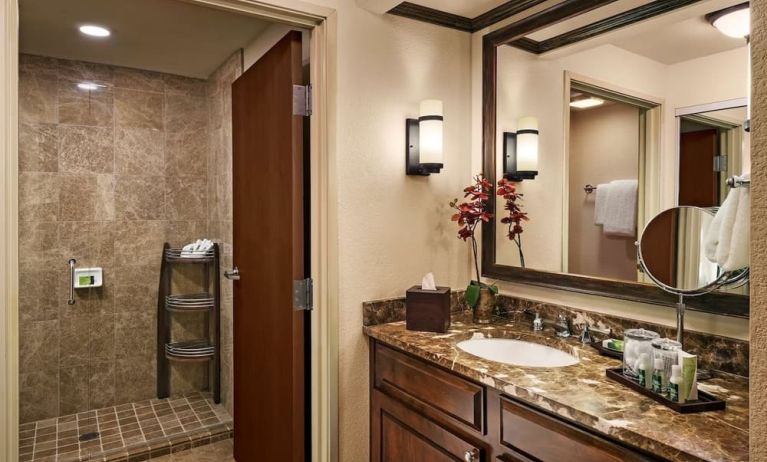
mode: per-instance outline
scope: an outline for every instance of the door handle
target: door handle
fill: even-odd
[[[240,280],[240,274],[238,269],[236,266],[230,271],[226,270],[223,275],[228,279],[235,281]]]
[[[471,449],[473,450],[467,451],[465,452],[464,456],[464,460],[467,462],[474,462],[478,460],[477,458],[478,456],[478,451],[475,449]]]

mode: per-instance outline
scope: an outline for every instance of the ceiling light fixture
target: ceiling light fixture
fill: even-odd
[[[735,38],[747,38],[750,34],[750,15],[749,2],[736,5],[714,12],[707,14],[706,18],[710,24],[719,30],[723,34]]]
[[[79,31],[84,34],[92,37],[96,37],[101,38],[110,36],[111,34],[110,30],[104,27],[96,25],[83,25],[79,27]]]
[[[604,104],[604,100],[594,97],[589,97],[580,99],[570,102],[569,106],[579,109],[583,109],[590,108]]]
[[[99,89],[105,87],[105,85],[102,85],[91,82],[81,82],[77,84],[77,87],[82,90],[90,91],[94,91]]]

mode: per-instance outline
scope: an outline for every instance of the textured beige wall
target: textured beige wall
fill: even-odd
[[[368,461],[369,444],[368,357],[367,339],[362,332],[362,301],[403,295],[407,288],[420,282],[424,273],[433,271],[439,284],[460,288],[468,283],[468,245],[456,238],[455,224],[450,222],[449,201],[458,196],[471,178],[470,134],[470,35],[465,33],[389,15],[380,16],[357,7],[353,0],[338,3],[338,78],[337,163],[332,167],[337,177],[339,272],[339,461],[344,462]],[[440,174],[424,177],[406,176],[404,164],[405,118],[417,116],[419,101],[429,97],[444,101],[445,167]]]
[[[752,241],[751,313],[750,376],[751,403],[750,416],[750,457],[752,461],[767,461],[767,312],[764,305],[767,298],[767,242],[764,238],[767,234],[767,153],[765,149],[767,142],[767,68],[767,2],[760,0],[751,2],[752,20],[752,150]]]

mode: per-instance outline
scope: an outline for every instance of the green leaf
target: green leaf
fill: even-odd
[[[473,308],[475,307],[479,300],[480,294],[480,286],[478,285],[471,284],[466,288],[465,298],[469,306]]]
[[[488,288],[492,293],[497,295],[499,291],[497,285],[493,284],[489,286],[488,287]]]

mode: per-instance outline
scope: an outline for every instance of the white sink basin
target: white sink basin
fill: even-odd
[[[526,367],[563,367],[577,364],[579,359],[558,349],[535,343],[517,340],[505,339],[473,339],[460,342],[456,345],[462,350],[484,359],[501,363]]]

